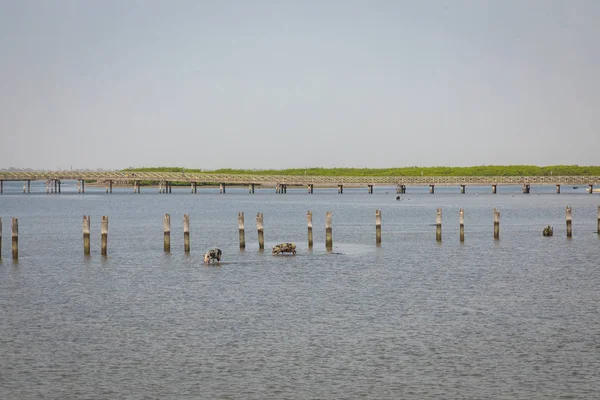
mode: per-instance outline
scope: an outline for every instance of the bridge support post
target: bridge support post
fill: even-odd
[[[525,184],[522,186],[522,190],[523,194],[530,194],[530,186],[529,184]]]
[[[29,194],[31,191],[31,180],[27,180],[27,193]],[[591,184],[590,186],[592,186]],[[591,193],[591,190],[590,191]]]
[[[101,255],[103,256],[107,256],[107,247],[108,225],[108,216],[102,216],[101,225]]]
[[[332,251],[332,213],[328,211],[326,213],[326,247],[327,251]]]
[[[0,180],[0,194],[3,194],[3,185],[4,181],[2,180]]]
[[[460,184],[460,192],[461,194],[465,194],[466,192],[466,185],[462,184],[461,186]]]
[[[437,208],[436,219],[436,241],[441,242],[442,238],[442,210],[441,208]]]
[[[374,185],[370,184],[369,186],[368,184],[368,192],[369,194],[373,194],[373,191]]]
[[[433,184],[431,184],[429,185],[430,189],[430,194],[434,194],[435,190],[435,185]]]
[[[493,184],[492,187],[492,192],[493,194],[497,194],[497,184]]]
[[[500,212],[498,211],[494,208],[493,212],[494,220],[494,238],[495,240],[499,240],[499,230],[500,216]]]
[[[246,249],[245,248],[245,238],[244,217],[244,213],[239,211],[238,216],[238,220],[239,240],[239,244],[240,250]]]
[[[109,182],[109,193],[112,194],[113,190],[113,182],[111,179]]]
[[[566,229],[567,237],[570,238],[572,237],[572,218],[571,209],[568,205],[566,208]]]
[[[556,194],[560,194],[561,190],[561,186],[560,184],[556,184]]]
[[[81,181],[81,192],[84,193],[85,193],[85,181],[83,178]]]
[[[597,234],[600,235],[600,206],[598,206],[598,210],[597,223]]]
[[[338,194],[343,194],[343,186],[342,184],[338,184]]]
[[[255,192],[255,184],[253,183],[251,184],[249,184],[249,194],[254,194]]]
[[[171,194],[172,192],[172,182],[170,181],[166,182],[168,183],[168,193]]]
[[[62,183],[61,180],[57,180],[58,184],[58,192],[60,195],[61,191],[61,187]]]
[[[313,231],[312,216],[312,212],[308,210],[307,214],[307,218],[308,238],[308,248],[312,250],[313,244]],[[600,205],[599,207],[599,228],[600,226]],[[599,229],[599,235],[600,233],[600,227]]]
[[[459,231],[460,241],[461,243],[464,242],[464,209],[460,208],[462,209],[459,209]]]
[[[314,184],[308,184],[308,194],[313,194],[314,190]]]
[[[164,237],[164,244],[163,248],[165,253],[169,253],[170,251],[170,214],[165,214],[163,223]]]
[[[593,194],[593,184],[589,184],[589,193],[592,194]]]
[[[90,216],[88,215],[84,215],[83,218],[83,237],[84,251],[84,255],[89,256],[90,254]]]
[[[263,217],[263,213],[257,213],[257,217],[256,220],[257,224],[258,238],[259,250],[264,250],[264,236]]]
[[[220,183],[220,192],[221,194],[225,194],[226,192],[225,184],[224,183]]]
[[[380,210],[376,210],[376,244],[377,246],[381,246],[381,212]]]

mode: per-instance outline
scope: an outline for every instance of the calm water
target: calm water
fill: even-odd
[[[459,188],[436,188],[436,195],[429,195],[427,187],[413,188],[397,202],[394,188],[379,188],[370,196],[365,189],[320,190],[309,196],[303,188],[279,195],[268,189],[249,196],[246,190],[230,188],[224,196],[209,188],[191,196],[188,187],[163,196],[146,187],[139,196],[121,188],[111,196],[88,186],[86,195],[79,195],[73,182],[63,186],[63,195],[46,195],[43,185],[34,185],[32,195],[21,194],[22,183],[6,184],[0,203],[4,239],[0,264],[0,399],[229,399],[454,398],[497,399],[600,398],[600,239],[595,231],[600,196],[564,186],[562,195],[553,195],[554,187],[532,187],[532,195],[521,195],[519,187],[500,187],[497,196],[487,187],[467,187],[467,195],[459,195]],[[275,257],[258,251],[255,213],[264,212],[266,247],[289,240],[298,243],[298,255]],[[17,264],[10,259],[10,217],[19,217],[20,258]],[[84,213],[92,218],[92,256],[83,257],[81,226]],[[110,217],[109,257],[100,257],[100,216]],[[324,212],[333,212],[334,255],[325,252]],[[172,254],[163,254],[163,214],[172,214]],[[216,245],[225,253],[220,266],[204,266],[201,253]],[[183,255],[182,214],[190,213],[192,253]],[[247,251],[238,251],[237,211],[245,211]],[[306,210],[313,211],[315,249],[309,252],[306,242]],[[375,209],[383,210],[383,246],[375,247]],[[435,208],[443,207],[443,243],[435,242]],[[573,207],[573,239],[565,238],[565,205]],[[458,208],[465,208],[466,242],[458,243]],[[500,241],[493,241],[492,208],[501,211]],[[542,228],[553,224],[555,237],[542,238]]]

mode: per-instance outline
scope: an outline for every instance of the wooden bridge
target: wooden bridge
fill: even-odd
[[[223,194],[227,185],[248,185],[249,193],[254,193],[255,185],[274,186],[277,193],[286,193],[287,186],[306,186],[309,193],[313,193],[314,187],[338,187],[338,192],[343,193],[343,186],[368,188],[368,192],[372,194],[374,186],[396,186],[397,193],[406,193],[406,186],[429,186],[430,193],[434,193],[435,186],[460,186],[462,194],[466,192],[466,186],[490,186],[494,194],[498,185],[521,185],[524,193],[529,193],[530,185],[555,185],[559,194],[561,185],[578,186],[587,186],[590,193],[594,192],[592,187],[600,182],[600,176],[421,176],[331,176],[285,175],[224,174],[173,172],[129,172],[115,171],[109,172],[77,171],[40,171],[6,172],[0,171],[0,193],[3,193],[3,181],[24,181],[24,192],[30,192],[30,181],[46,181],[46,191],[60,193],[61,181],[70,180],[79,181],[79,192],[85,192],[85,182],[93,181],[106,184],[106,193],[112,193],[113,182],[120,185],[131,184],[135,192],[139,194],[142,181],[158,182],[159,193],[170,193],[173,182],[190,184],[191,192],[196,193],[198,184],[208,184],[219,185]]]

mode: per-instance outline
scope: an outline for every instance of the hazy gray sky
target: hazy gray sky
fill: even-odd
[[[600,0],[392,1],[245,1],[68,0],[62,1],[0,0],[0,167],[65,168],[120,168],[131,166],[179,166],[199,168],[372,167],[503,164],[600,164]]]

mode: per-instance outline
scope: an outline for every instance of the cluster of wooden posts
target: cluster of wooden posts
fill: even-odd
[[[101,223],[101,255],[108,256],[108,216],[102,216]],[[170,214],[165,214],[163,223],[164,237],[164,252],[169,253],[171,249],[171,219]],[[91,221],[90,216],[86,214],[83,218],[83,233],[84,255],[90,255],[90,225]],[[19,230],[18,229],[18,218],[12,218],[12,258],[16,260],[19,256],[18,243]],[[332,225],[332,213],[328,211],[326,215],[325,227],[326,233],[326,248],[329,252],[333,248]],[[190,222],[188,214],[184,214],[183,220],[184,242],[184,253],[190,253]],[[263,213],[257,213],[256,221],[259,250],[264,250],[264,236]],[[245,249],[245,236],[244,213],[239,211],[238,216],[239,244],[240,249]],[[500,235],[500,212],[494,208],[493,213],[493,233],[494,239],[498,240]],[[380,210],[376,210],[375,215],[376,239],[376,245],[381,246],[381,227],[382,215]],[[442,209],[438,207],[436,215],[436,241],[442,241]],[[310,250],[313,246],[313,234],[312,211],[307,211],[308,245]],[[572,207],[566,206],[566,237],[572,237]],[[464,211],[461,207],[459,211],[459,237],[461,242],[465,241],[464,226]],[[0,217],[0,259],[2,256],[2,221]],[[600,236],[600,206],[598,206],[597,232]]]

